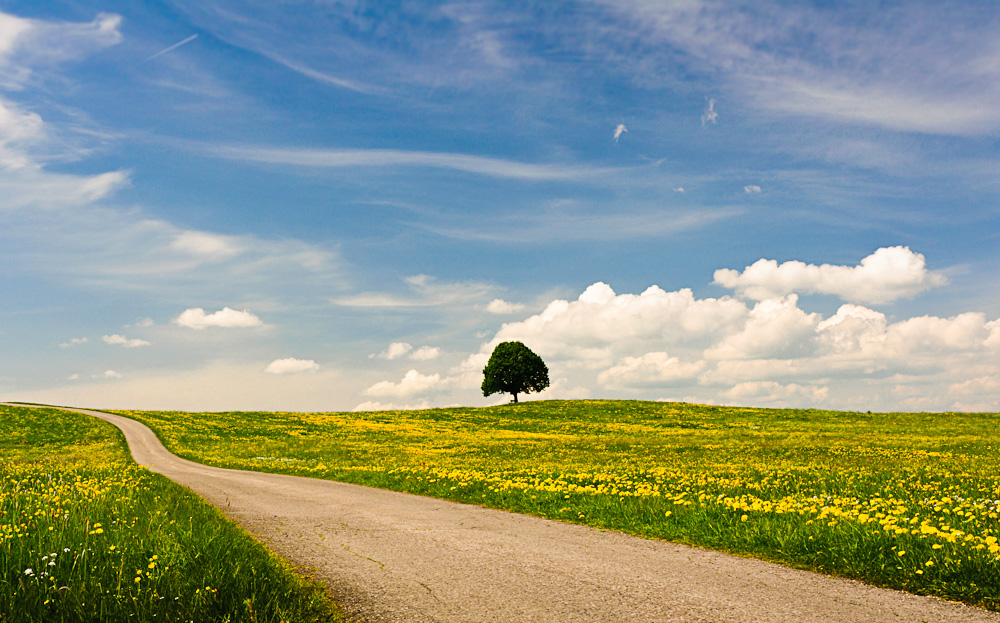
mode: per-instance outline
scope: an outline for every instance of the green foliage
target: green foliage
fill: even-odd
[[[488,396],[497,393],[510,393],[517,404],[518,393],[541,392],[549,386],[548,370],[542,359],[520,341],[507,341],[497,345],[483,371],[484,377],[482,385],[483,396]]]
[[[0,619],[1,623],[111,621],[290,622],[333,622],[343,620],[321,586],[297,576],[291,568],[191,492],[161,476],[136,465],[129,456],[120,430],[93,417],[55,410],[0,406]]]
[[[363,413],[238,413],[122,412],[153,427],[171,450],[190,459],[217,466],[327,478],[477,504],[754,556],[894,588],[1000,609],[1000,431],[997,414],[855,413],[812,410],[773,410],[630,401],[537,401],[481,409],[461,408]]]

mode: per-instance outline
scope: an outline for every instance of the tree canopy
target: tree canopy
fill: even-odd
[[[540,357],[520,341],[507,341],[497,345],[483,371],[484,377],[482,385],[483,396],[488,396],[495,393],[511,393],[514,403],[518,402],[517,397],[519,393],[540,392],[549,386],[548,368]]]

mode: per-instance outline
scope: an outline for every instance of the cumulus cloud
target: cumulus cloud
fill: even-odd
[[[747,185],[743,187],[746,194],[759,194],[761,191],[761,187],[758,185]]]
[[[639,295],[627,294],[617,295],[606,283],[598,282],[587,288],[576,301],[554,300],[540,313],[521,321],[504,324],[493,339],[485,347],[489,353],[495,344],[507,340],[520,340],[542,356],[562,359],[574,367],[602,368],[610,366],[623,357],[649,352],[651,343],[672,347],[657,349],[672,352],[674,345],[707,346],[720,336],[738,331],[749,311],[744,303],[731,297],[696,299],[690,289],[667,292],[654,285]]]
[[[772,381],[753,381],[738,384],[720,394],[723,398],[734,401],[741,405],[750,406],[763,405],[774,406],[786,404],[802,407],[823,403],[829,395],[829,388],[794,384],[783,385]]]
[[[130,339],[120,334],[114,334],[110,335],[103,335],[102,340],[109,345],[119,345],[125,348],[135,348],[152,345],[148,341],[137,338]]]
[[[66,342],[60,343],[59,346],[61,348],[69,348],[83,344],[87,343],[89,340],[85,337],[80,338],[72,338]]]
[[[210,327],[231,328],[249,328],[262,326],[263,322],[248,310],[237,311],[225,306],[222,310],[207,315],[203,308],[190,308],[181,313],[174,321],[179,326],[200,330]]]
[[[751,310],[739,331],[724,338],[705,352],[705,356],[712,359],[785,359],[807,356],[815,350],[811,339],[821,318],[819,314],[807,314],[797,306],[797,296],[793,294],[786,297],[761,301]]]
[[[627,133],[628,131],[627,127],[623,124],[618,124],[614,132],[613,139],[616,144],[619,140],[619,139],[623,133]]]
[[[946,277],[942,273],[929,271],[923,254],[912,252],[908,247],[897,246],[881,248],[865,258],[856,266],[807,264],[799,261],[790,261],[779,264],[776,260],[761,259],[743,270],[721,269],[714,273],[714,283],[735,290],[738,295],[757,300],[772,298],[796,292],[803,293],[832,294],[848,301],[872,304],[888,303],[903,298],[910,298],[929,289],[948,284]]]
[[[110,369],[105,371],[101,377],[107,379],[119,379],[123,378],[123,375],[113,370]]]
[[[404,342],[393,342],[383,351],[377,354],[370,355],[370,358],[376,357],[391,360],[399,359],[412,351],[413,347],[411,344]]]
[[[263,371],[269,374],[280,375],[296,374],[308,372],[315,372],[319,370],[320,366],[313,360],[306,360],[291,358],[274,359]]]
[[[554,300],[540,313],[503,325],[494,336],[438,382],[441,387],[473,389],[495,344],[508,340],[521,340],[546,360],[552,377],[565,379],[562,387],[602,388],[613,395],[661,397],[656,388],[670,388],[671,394],[695,397],[700,401],[754,404],[760,406],[799,406],[816,404],[868,410],[901,408],[952,409],[1000,403],[1000,390],[991,379],[1000,378],[1000,321],[972,311],[948,317],[922,316],[892,320],[883,313],[855,303],[846,303],[830,316],[802,309],[794,292],[758,301],[751,307],[739,299],[730,297],[698,299],[687,289],[668,293],[653,285],[641,294],[619,294],[600,281],[587,288],[576,300]],[[547,395],[561,398],[565,394],[550,389]]]
[[[404,358],[423,361],[436,359],[440,354],[440,348],[425,345],[415,350],[411,344],[404,342],[393,342],[384,350],[376,354],[369,355],[369,358],[378,358],[390,360],[395,360]]]
[[[613,366],[600,373],[597,378],[598,382],[606,387],[632,387],[646,385],[666,386],[678,381],[693,381],[705,367],[704,362],[682,362],[679,358],[671,356],[665,352],[650,352],[638,357],[626,356]]]
[[[410,359],[420,361],[425,361],[437,359],[440,355],[440,348],[425,345],[412,352],[409,356]]]
[[[524,310],[525,306],[524,304],[508,302],[502,299],[496,298],[491,301],[486,307],[486,311],[492,314],[503,315],[516,313]]]
[[[446,383],[439,374],[424,375],[411,368],[397,384],[390,381],[382,381],[370,386],[364,393],[371,396],[389,396],[403,398],[440,390]]]

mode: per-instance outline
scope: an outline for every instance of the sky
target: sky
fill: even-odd
[[[193,0],[0,0],[0,399],[103,408],[210,410],[365,410],[499,404],[508,396],[481,396],[482,369],[497,342],[520,339],[546,361],[552,385],[536,398],[628,398],[753,406],[888,411],[1000,411],[1000,8],[979,2],[742,2],[623,0],[504,2]]]

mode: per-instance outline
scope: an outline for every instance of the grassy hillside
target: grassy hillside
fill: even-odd
[[[372,413],[238,413],[118,412],[149,424],[178,455],[213,465],[334,479],[474,503],[749,555],[910,591],[1000,609],[1000,457],[999,417],[994,414],[879,414],[734,408],[628,401],[546,401],[479,409],[462,408]]]
[[[128,455],[123,436],[114,426],[92,417],[55,410],[0,406],[0,623],[58,621],[69,623],[88,621],[309,622],[333,623],[342,619],[320,586],[296,576],[290,568],[199,498],[165,478],[137,466]]]

